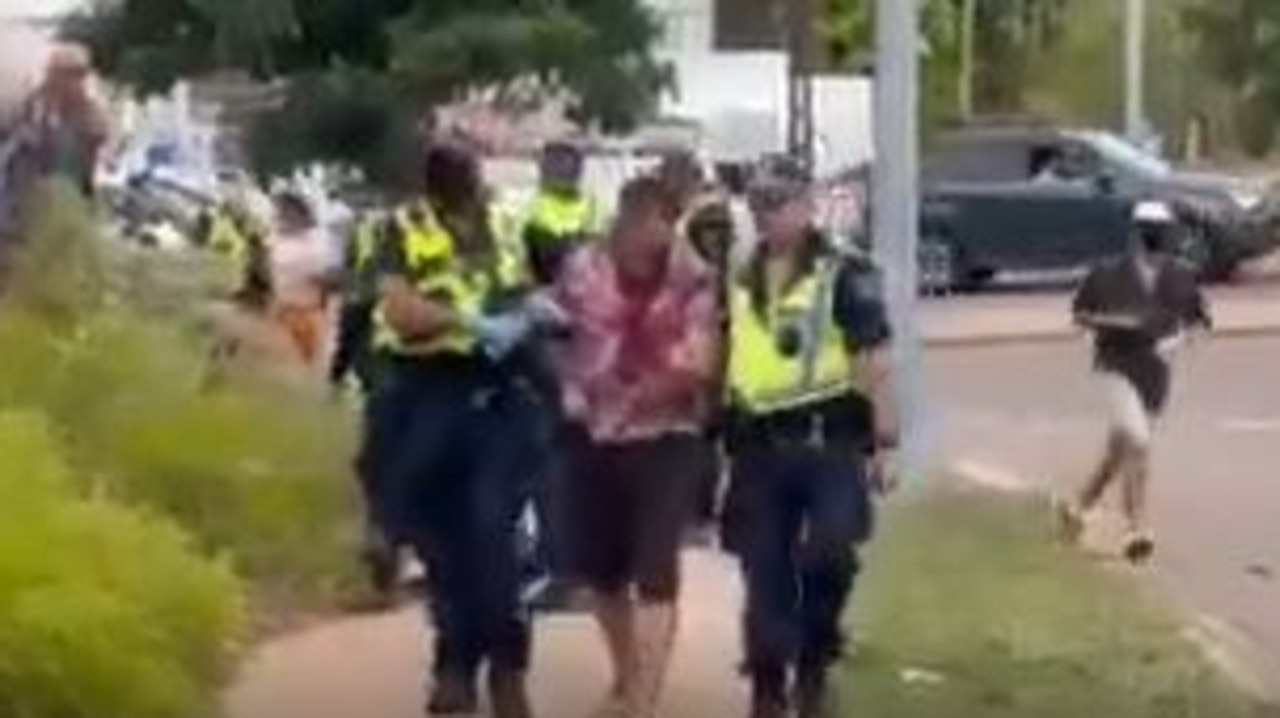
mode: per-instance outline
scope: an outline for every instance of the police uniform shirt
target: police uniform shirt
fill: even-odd
[[[405,246],[406,232],[398,216],[393,216],[385,221],[382,240],[375,249],[372,261],[378,283],[389,277],[399,277],[407,279],[412,284],[415,277]],[[472,369],[489,369],[490,363],[479,353],[461,355],[453,353],[443,353],[414,358],[419,362],[425,362],[440,368],[448,367],[460,369],[469,374]]]
[[[849,257],[841,261],[836,273],[832,299],[832,317],[847,346],[860,353],[881,348],[891,340],[892,331],[883,297],[881,273],[868,261],[860,257]],[[830,438],[853,439],[870,445],[874,432],[873,408],[868,397],[857,394],[849,394],[812,408],[822,416]]]
[[[879,348],[890,340],[892,332],[883,298],[882,277],[878,270],[864,259],[854,258],[845,261],[837,274],[833,307],[836,323],[845,335],[846,341],[861,351]]]
[[[892,332],[883,298],[881,274],[867,261],[860,258],[852,258],[844,261],[837,274],[833,300],[833,308],[835,323],[843,334],[846,344],[861,353],[881,348],[890,341]],[[872,450],[875,433],[874,410],[870,398],[858,393],[847,400],[838,402],[824,411],[828,437],[854,439],[866,450]]]

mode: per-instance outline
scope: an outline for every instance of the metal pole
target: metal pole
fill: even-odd
[[[1126,0],[1125,18],[1125,131],[1131,140],[1142,141],[1145,130],[1144,88],[1146,11],[1145,0]]]
[[[873,255],[884,273],[886,301],[895,336],[893,351],[896,398],[903,431],[902,474],[910,478],[920,477],[928,470],[923,421],[923,363],[921,335],[915,321],[918,292],[917,258],[919,218],[918,173],[920,8],[919,0],[876,0],[876,69],[874,77],[874,146],[872,214]]]
[[[789,66],[788,89],[789,104],[788,119],[788,152],[802,163],[807,171],[812,171],[814,163],[814,110],[813,106],[814,6],[812,0],[785,0],[787,16],[787,39]]]
[[[960,118],[967,121],[974,116],[974,82],[976,51],[975,43],[977,19],[977,0],[962,0],[960,36],[960,65],[959,70],[957,107]]]

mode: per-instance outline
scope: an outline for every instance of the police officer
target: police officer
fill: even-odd
[[[600,217],[596,203],[582,188],[585,160],[582,150],[570,142],[551,142],[544,147],[540,161],[540,188],[533,201],[523,228],[523,237],[532,273],[539,284],[548,285],[554,282],[564,258],[579,244],[599,232]]]
[[[559,391],[544,343],[530,348],[514,370],[522,373],[537,395],[539,409],[528,416],[541,438],[533,459],[533,507],[536,518],[532,571],[534,579],[530,592],[532,606],[538,611],[555,612],[571,609],[576,588],[566,566],[570,542],[565,518],[563,477],[567,428],[561,415]],[[568,141],[556,141],[545,145],[540,161],[540,188],[528,210],[520,232],[533,279],[544,287],[553,284],[566,258],[573,250],[594,238],[600,231],[598,206],[582,186],[586,159],[581,149]]]
[[[871,493],[881,472],[869,470],[872,460],[897,442],[892,415],[881,404],[886,378],[879,352],[890,336],[874,270],[863,260],[838,256],[814,228],[813,207],[803,178],[783,175],[756,189],[760,240],[743,271],[728,287],[729,341],[726,374],[728,413],[727,439],[732,465],[724,518],[724,545],[738,556],[746,590],[744,668],[752,683],[752,718],[791,716],[792,703],[800,718],[828,716],[827,673],[842,651],[841,617],[852,592],[858,561],[855,548],[871,536]]]
[[[520,475],[524,457],[511,450],[526,427],[514,390],[498,363],[530,330],[523,314],[506,312],[501,303],[523,283],[523,264],[508,242],[495,238],[476,159],[464,149],[438,144],[429,150],[425,164],[425,200],[392,224],[381,255],[376,333],[389,353],[384,380],[371,407],[362,473],[377,480],[373,492],[378,523],[389,530],[391,540],[411,543],[428,569],[430,607],[437,635],[428,712],[439,715],[475,713],[479,674],[486,667],[492,714],[500,718],[526,718],[531,712],[524,682],[530,658],[531,630],[521,605],[515,530],[526,497]]]

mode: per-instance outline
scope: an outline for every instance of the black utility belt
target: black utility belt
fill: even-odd
[[[802,445],[856,447],[859,451],[870,452],[874,450],[874,423],[869,405],[861,397],[851,396],[818,405],[764,414],[754,414],[741,410],[730,410],[725,425],[725,439],[730,452],[766,446]]]

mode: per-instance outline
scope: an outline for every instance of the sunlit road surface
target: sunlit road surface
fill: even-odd
[[[1173,597],[1245,638],[1258,669],[1278,687],[1280,682],[1280,337],[1215,340],[1195,347],[1180,359],[1174,401],[1159,438],[1154,487],[1155,526],[1161,544],[1155,573]],[[1102,394],[1090,373],[1087,346],[1082,342],[933,350],[927,361],[930,408],[940,456],[1007,482],[1028,481],[1045,488],[1074,486],[1085,476],[1100,451]],[[1228,291],[1275,291],[1254,288]]]

